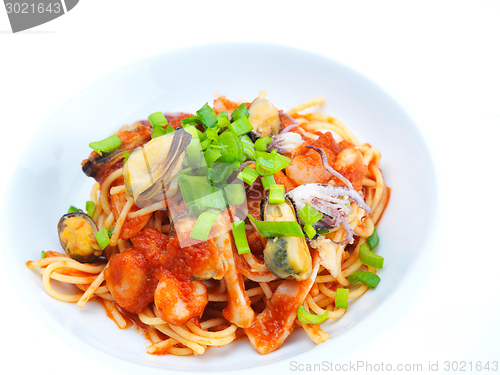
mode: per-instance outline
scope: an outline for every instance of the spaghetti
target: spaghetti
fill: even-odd
[[[273,148],[291,160],[287,167],[273,174],[276,184],[283,184],[287,193],[304,184],[322,184],[324,190],[346,185],[327,170],[332,169],[350,182],[369,208],[369,212],[353,200],[348,201],[345,220],[308,243],[311,261],[308,277],[301,280],[276,277],[265,263],[263,255],[268,240],[260,235],[251,220],[245,219],[245,230],[251,253],[238,254],[230,237],[217,237],[212,241],[213,249],[204,244],[189,246],[194,261],[182,253],[183,249],[176,241],[183,235],[174,230],[172,212],[183,208],[172,207],[166,199],[138,207],[135,197],[128,195],[122,158],[109,157],[94,175],[97,181],[91,190],[90,199],[96,207],[92,217],[98,231],[114,228],[101,255],[88,263],[80,262],[58,252],[48,251],[41,260],[26,262],[30,270],[39,270],[46,292],[55,299],[84,307],[89,300],[98,300],[120,329],[124,329],[134,324],[142,328],[151,343],[146,349],[149,354],[201,355],[210,347],[222,347],[245,335],[259,353],[266,354],[279,348],[295,327],[302,327],[313,342],[319,344],[331,338],[319,325],[305,323],[297,315],[297,308],[302,305],[306,312],[332,320],[341,318],[348,309],[336,307],[337,289],[351,287],[349,277],[356,271],[376,273],[376,269],[360,262],[360,249],[374,233],[389,201],[390,193],[380,168],[381,152],[367,143],[361,144],[344,124],[332,117],[317,113],[301,113],[306,109],[323,103],[323,98],[319,98],[280,113],[280,133],[273,136],[268,151]],[[143,121],[132,127],[120,129],[117,134],[122,141],[121,153],[146,145],[150,138],[151,124]],[[266,194],[258,178],[254,183],[245,185],[249,215],[259,220],[262,200]],[[192,262],[197,266],[202,246],[211,257],[211,277],[193,278],[179,268],[190,267],[191,275],[195,274]],[[237,110],[238,105],[222,97],[214,101],[215,114]],[[347,291],[349,300],[360,297],[370,288],[365,284],[357,283]],[[227,224],[235,220],[236,213],[231,208],[221,213],[214,226]],[[74,294],[64,294],[54,289],[53,280],[76,286]],[[173,129],[180,127],[181,121],[190,118],[186,113],[167,116]],[[173,179],[167,192],[171,197],[177,190],[177,179]],[[174,253],[179,255],[174,267],[167,258]],[[84,163],[84,167],[98,155],[93,153]],[[349,229],[354,233],[353,241],[347,241]],[[332,134],[343,140],[337,143]],[[127,290],[127,283],[135,285]]]

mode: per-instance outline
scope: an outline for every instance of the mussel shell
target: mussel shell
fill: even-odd
[[[177,174],[184,158],[186,148],[191,142],[192,136],[182,128],[178,128],[175,132],[155,138],[142,147],[134,150],[130,155],[124,166],[124,179],[126,192],[129,196],[133,196],[137,205],[140,207],[150,204],[159,195],[159,199],[165,199],[162,193]],[[168,153],[164,154],[159,154],[163,149],[168,149]]]
[[[61,234],[65,228],[64,220],[74,217],[80,217],[86,220],[91,227],[94,236],[97,234],[98,230],[96,225],[94,221],[90,216],[86,214],[81,210],[77,211],[79,212],[74,212],[63,215],[59,221],[57,226],[58,232],[58,236],[62,247],[70,258],[74,259],[80,262],[86,263],[91,262],[101,255],[102,250],[97,251],[93,250],[87,254],[76,254],[71,251],[66,245],[61,238]]]
[[[264,250],[264,260],[267,267],[274,275],[283,278],[293,278],[297,280],[303,280],[309,277],[312,269],[312,260],[310,255],[308,246],[304,238],[294,237],[276,237],[272,238],[268,238],[266,246]],[[297,211],[294,202],[285,194],[285,204],[288,205],[293,213],[293,217],[288,218],[287,222],[293,220],[298,221]],[[261,220],[267,220],[266,213],[269,207],[269,194],[261,202]]]
[[[248,109],[249,115],[248,119],[252,126],[251,136],[253,140],[257,138],[270,137],[279,133],[281,125],[278,109],[270,102],[264,98],[256,98],[251,104]]]

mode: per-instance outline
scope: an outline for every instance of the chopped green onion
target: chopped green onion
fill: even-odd
[[[240,139],[242,143],[246,143],[252,147],[253,148],[255,147],[254,143],[251,139],[247,134],[240,136]]]
[[[250,214],[248,216],[263,237],[297,237],[304,238],[304,235],[300,226],[296,221],[258,221],[254,219]]]
[[[232,132],[239,136],[247,133],[253,129],[252,125],[250,123],[246,117],[242,117],[230,124],[228,127]]]
[[[379,269],[383,268],[384,258],[381,256],[370,251],[367,246],[366,243],[364,243],[360,245],[359,250],[359,258],[361,262],[362,263],[370,267],[374,268]]]
[[[218,121],[217,117],[214,110],[206,103],[201,109],[196,112],[199,118],[203,124],[205,128],[210,128],[216,125]]]
[[[181,126],[184,128],[186,128],[193,125],[202,124],[202,123],[201,119],[197,116],[192,116],[181,120]]]
[[[125,164],[128,159],[130,155],[130,154],[129,152],[124,152],[123,154],[124,160],[123,160]]]
[[[349,289],[343,288],[338,288],[336,289],[335,302],[335,306],[338,308],[344,308],[344,309],[348,308],[348,301]]]
[[[328,230],[319,230],[316,232],[320,235],[328,234],[330,231]]]
[[[175,129],[171,126],[169,125],[165,128],[166,134],[168,134],[175,131]]]
[[[218,121],[217,124],[220,129],[222,129],[226,128],[231,124],[228,117],[228,113],[226,111],[222,111],[224,112],[221,112],[216,116]]]
[[[41,254],[41,259],[44,259],[46,256],[45,250],[44,252],[42,249]]]
[[[110,242],[109,233],[107,229],[103,227],[99,232],[98,231],[95,237],[101,249],[103,250],[108,246]]]
[[[298,212],[299,216],[305,224],[308,224],[313,225],[317,223],[323,216],[323,215],[311,206],[307,204]]]
[[[313,239],[317,232],[316,231],[313,227],[312,225],[308,224],[307,223],[304,227],[304,231],[307,235],[310,238],[308,239]]]
[[[380,281],[380,277],[374,273],[365,271],[357,270],[347,277],[347,280],[352,284],[353,284],[359,281],[371,288],[375,288],[378,284]]]
[[[275,150],[269,153],[264,151],[258,151],[257,149],[256,153],[257,159],[256,157],[258,167],[256,169],[263,175],[267,175],[274,174],[283,169],[290,163],[291,159],[280,154]],[[264,159],[265,163],[262,162]]]
[[[299,321],[305,324],[308,324],[315,325],[323,323],[327,318],[329,314],[326,310],[322,315],[318,315],[312,314],[306,311],[303,305],[298,308],[297,313],[297,317]]]
[[[246,194],[244,188],[241,184],[229,184],[223,187],[228,201],[230,205],[239,205],[244,203],[246,198]]]
[[[117,149],[122,145],[122,141],[120,139],[116,134],[114,134],[109,137],[103,140],[95,142],[92,142],[88,145],[93,149],[94,149],[101,157],[103,152],[108,153],[113,151]]]
[[[251,252],[249,247],[245,229],[245,223],[243,220],[239,221],[238,221],[231,223],[233,232],[233,235],[238,252],[238,254],[250,253]]]
[[[202,241],[206,241],[213,225],[215,221],[219,214],[214,212],[208,211],[201,213],[196,222],[191,232],[190,237],[191,238]]]
[[[110,239],[113,234],[115,228],[113,226],[112,228],[108,230],[108,237],[109,235]]]
[[[220,158],[222,154],[221,153],[218,149],[210,148],[207,149],[204,154],[207,165],[209,165],[213,163]]]
[[[69,206],[71,207],[68,209],[68,213],[78,212],[81,211],[77,208],[73,206]]]
[[[163,113],[161,112],[157,112],[152,114],[148,117],[148,119],[150,122],[152,127],[154,128],[154,127],[167,125],[168,123]]]
[[[284,185],[280,185],[274,184],[276,185],[271,185],[269,195],[269,203],[276,204],[281,204],[285,202],[285,192]]]
[[[207,139],[209,139],[212,141],[217,142],[219,137],[218,132],[213,129],[214,128],[210,128],[205,131],[205,132]]]
[[[248,143],[242,142],[243,150],[244,154],[251,160],[255,160],[256,159],[256,155],[254,147]]]
[[[250,185],[259,177],[259,173],[254,169],[250,167],[245,167],[236,177],[243,181],[249,185]]]
[[[204,151],[211,145],[212,141],[213,140],[206,138],[208,139],[206,139],[201,142],[201,147],[203,151],[204,149]]]
[[[227,164],[225,163],[221,164],[217,163],[211,170],[212,174],[212,181],[217,184],[220,183],[225,182],[233,172],[233,168],[232,164]]]
[[[265,137],[257,140],[256,139],[255,145],[255,149],[258,151],[266,151],[267,149],[267,144],[273,141],[272,140],[270,137]]]
[[[153,139],[161,136],[166,134],[166,130],[163,127],[159,126],[154,126],[152,131],[151,134],[151,138]]]
[[[94,216],[96,207],[95,203],[92,201],[87,201],[86,204],[86,210],[88,215],[92,218]]]
[[[242,143],[237,135],[231,131],[226,130],[219,136],[218,143],[219,146],[227,146],[221,150],[222,155],[218,162],[222,163],[231,163],[236,160],[242,162],[246,159],[246,155],[244,154],[243,149]]]
[[[273,162],[267,160],[260,156],[258,156],[256,160],[256,169],[260,175],[264,176],[268,175],[272,175],[277,172],[277,171]]]
[[[268,176],[261,176],[261,182],[265,191],[269,190],[271,186],[276,184],[273,174]]]
[[[207,194],[202,196],[193,202],[190,202],[190,205],[194,204],[198,206],[201,210],[205,210],[207,208],[211,208],[220,210],[224,210],[227,206],[226,198],[222,190],[216,188],[216,191],[210,194]]]
[[[366,240],[366,242],[371,250],[372,250],[378,245],[379,241],[379,237],[377,232],[377,228],[375,227],[373,232],[371,236],[369,236]]]
[[[235,121],[239,120],[241,118],[247,118],[249,117],[249,113],[246,107],[246,105],[245,103],[241,103],[238,107],[238,108],[233,111],[231,115],[231,118]]]

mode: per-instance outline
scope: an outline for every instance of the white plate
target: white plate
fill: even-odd
[[[97,302],[88,303],[84,309],[54,300],[45,293],[40,276],[26,268],[25,261],[39,259],[41,250],[60,250],[56,232],[57,221],[70,205],[83,207],[93,181],[82,173],[80,163],[90,153],[89,142],[104,138],[120,126],[144,118],[156,111],[184,111],[192,113],[221,93],[234,100],[252,100],[263,89],[267,91],[268,97],[278,108],[286,109],[321,95],[327,100],[321,112],[338,118],[348,126],[360,141],[370,143],[382,152],[381,166],[388,185],[392,188],[391,202],[378,229],[381,239],[377,252],[386,258],[385,268],[379,272],[382,280],[378,287],[351,303],[347,314],[334,324],[327,323],[322,326],[333,338],[316,350],[327,350],[342,333],[343,345],[357,339],[349,335],[350,329],[382,304],[400,283],[412,263],[431,236],[435,213],[436,193],[434,173],[430,156],[417,128],[401,108],[384,92],[364,77],[344,66],[324,57],[281,46],[240,43],[204,46],[170,52],[142,60],[97,81],[60,108],[38,131],[20,162],[7,194],[10,198],[5,208],[2,239],[6,264],[22,297],[44,325],[76,349],[109,365],[143,371],[155,368],[190,371],[202,368],[206,371],[234,370],[266,365],[294,356],[316,347],[301,330],[296,330],[280,350],[265,356],[258,355],[245,339],[219,349],[211,349],[199,357],[150,356],[146,352],[147,341],[133,329],[119,330]],[[25,233],[27,215],[36,208],[37,221],[30,224],[30,234]]]

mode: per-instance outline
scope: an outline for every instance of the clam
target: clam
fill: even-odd
[[[294,237],[275,237],[273,238],[268,238],[264,251],[264,260],[267,267],[275,276],[282,278],[293,278],[297,280],[302,280],[306,279],[310,276],[312,268],[312,262],[308,246],[304,238]],[[267,221],[297,221],[297,212],[293,203],[289,197],[285,195],[285,202],[281,204],[273,204],[269,203],[268,197],[262,200],[261,205],[261,219]]]
[[[185,155],[185,150],[190,143],[192,136],[182,128],[178,128],[176,131],[153,139],[143,146],[135,149],[130,155],[124,166],[123,171],[126,193],[134,198],[137,205],[142,206],[152,203],[151,200],[159,201],[165,199],[165,195],[169,185],[177,175],[181,168]]]
[[[271,137],[279,133],[280,129],[280,118],[278,109],[270,102],[266,99],[262,98],[256,98],[251,104],[248,109],[249,115],[248,119],[253,128],[252,135],[256,138]]]
[[[80,211],[66,214],[62,216],[58,224],[58,232],[61,245],[69,257],[80,262],[90,262],[102,254],[102,250],[98,244],[95,236],[98,232],[96,224],[90,216]]]

